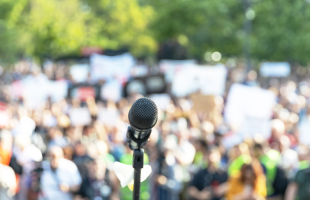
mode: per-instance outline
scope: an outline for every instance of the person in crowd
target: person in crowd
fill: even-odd
[[[159,157],[156,168],[157,169],[155,177],[155,184],[157,187],[158,199],[179,200],[183,185],[182,186],[184,174],[182,166],[178,163],[176,158],[173,153],[174,148],[177,144],[176,139],[173,135],[167,137],[165,142],[163,146],[162,155]]]
[[[13,140],[11,134],[8,130],[2,130],[0,134],[0,148],[1,164],[8,165],[9,165],[11,159],[12,151],[12,142]]]
[[[28,183],[28,179],[32,171],[36,168],[38,163],[42,161],[43,158],[42,153],[35,145],[31,143],[31,139],[29,136],[20,134],[14,137],[14,146],[13,150],[14,158],[16,158],[16,163],[14,163],[14,168],[18,170],[19,166],[22,168],[22,171],[19,182],[19,190],[17,194],[17,196],[18,200],[26,200],[27,195],[28,196],[27,192],[29,189]],[[11,159],[11,161],[15,161],[13,160]]]
[[[228,69],[225,95],[215,97],[215,108],[209,111],[194,109],[195,103],[191,97],[178,97],[171,93],[169,102],[157,102],[159,110],[158,121],[145,148],[145,156],[144,161],[152,166],[152,175],[141,184],[141,199],[161,200],[196,199],[240,199],[249,200],[266,198],[270,200],[281,199],[286,187],[288,174],[291,182],[286,190],[286,197],[291,200],[298,196],[299,200],[307,199],[307,170],[310,165],[308,151],[300,151],[300,145],[310,143],[300,127],[300,123],[309,123],[309,101],[310,93],[308,77],[301,77],[292,70],[289,80],[273,78],[262,79],[255,69],[246,74],[240,65]],[[4,69],[0,81],[0,118],[7,112],[9,117],[6,125],[0,124],[0,150],[1,164],[10,166],[14,170],[16,178],[15,200],[73,199],[76,191],[81,194],[75,198],[90,199],[132,199],[132,184],[124,188],[119,188],[118,179],[114,181],[112,169],[116,160],[128,165],[132,165],[132,151],[128,148],[125,135],[128,125],[128,112],[133,102],[143,96],[134,91],[122,99],[97,98],[97,85],[94,94],[90,92],[94,84],[101,86],[108,86],[102,80],[93,82],[85,81],[90,84],[87,89],[78,87],[74,88],[76,83],[65,64],[55,63],[43,68],[41,72],[37,66],[28,61],[23,61],[16,64],[13,69]],[[260,142],[253,142],[251,132],[240,138],[238,124],[226,124],[224,113],[230,86],[236,83],[242,83],[248,86],[267,88],[274,93],[276,102],[272,109],[270,138],[266,139],[268,135],[264,135]],[[72,110],[82,108],[86,111],[76,118],[70,115]],[[51,96],[46,96],[46,86],[58,85]],[[113,76],[111,81],[122,85],[126,83],[125,79]],[[106,110],[114,110],[113,118],[100,116]],[[64,88],[69,90],[69,95],[61,99],[57,97]],[[97,183],[102,184],[99,195]],[[219,148],[221,162],[217,162]],[[229,179],[229,183],[225,183],[224,176]],[[247,127],[254,130],[251,123]],[[85,117],[87,111],[91,118]],[[60,83],[67,83],[62,88]],[[111,186],[111,193],[107,192]]]
[[[195,174],[193,179],[188,188],[188,193],[191,199],[196,200],[201,199],[220,200],[225,194],[227,190],[227,185],[226,181],[228,180],[228,176],[227,172],[221,169],[220,168],[221,154],[217,148],[213,148],[208,150],[204,158],[207,162],[207,168],[201,170],[196,174]]]
[[[294,164],[299,162],[298,157],[298,153],[290,148],[290,143],[291,145],[289,138],[285,135],[283,136],[281,136],[279,145],[280,147],[281,159],[280,164],[286,172],[288,175],[289,170],[293,167]]]
[[[2,164],[1,163],[2,158],[0,155],[0,199],[3,200],[13,200],[13,198],[15,194],[17,186],[15,176],[15,174],[12,168],[6,165]]]
[[[253,147],[253,151],[254,157],[258,159],[260,162],[263,168],[264,173],[266,177],[267,195],[267,199],[281,199],[284,195],[287,185],[287,177],[285,171],[280,167],[278,165],[277,161],[267,154],[268,151],[263,144],[257,143],[255,143]]]
[[[43,171],[41,177],[41,189],[40,200],[47,199],[71,200],[74,192],[78,191],[82,180],[77,167],[73,162],[65,159],[64,157],[63,150],[57,146],[53,146],[49,151],[49,161],[43,161],[42,164]]]
[[[59,129],[54,127],[50,129],[49,133],[48,133],[50,138],[48,146],[48,148],[50,148],[54,146],[58,146],[63,148],[64,147],[68,145],[68,143],[66,139],[63,135],[62,131]]]
[[[231,162],[229,166],[228,171],[229,176],[235,175],[239,173],[243,165],[243,164],[251,162],[250,150],[249,149],[248,145],[245,143],[241,143],[241,144],[234,146],[234,147],[230,153],[230,158]]]
[[[92,158],[88,155],[87,150],[84,144],[80,142],[76,144],[75,143],[74,150],[75,150],[73,156],[73,161],[76,165],[77,166],[82,177],[83,178],[85,178],[87,175],[87,166],[88,162],[90,162]]]
[[[195,157],[193,163],[193,164],[195,167],[194,171],[200,170],[202,168],[206,168],[208,163],[207,162],[204,158],[206,153],[207,145],[206,141],[202,139],[196,139],[194,142],[194,144],[196,151]]]
[[[186,129],[178,131],[176,133],[178,143],[176,147],[173,151],[173,153],[178,162],[183,166],[187,166],[191,164],[193,162],[195,155],[196,151],[194,147],[189,141],[189,131]]]
[[[298,170],[296,175],[292,181],[289,184],[286,191],[285,196],[285,200],[293,200],[297,199],[295,198],[296,196],[298,200],[306,200],[310,199],[310,189],[309,191],[310,185],[310,165],[309,167],[310,159],[310,152],[308,148],[305,148],[304,151],[305,151],[304,156],[304,160],[300,161],[298,167],[299,165],[299,170]]]
[[[88,173],[87,177],[83,179],[81,186],[77,194],[80,198],[91,200],[115,200],[119,199],[118,194],[118,187],[116,179],[114,173],[107,169],[106,166],[105,161],[102,159],[98,159],[96,160],[94,159],[89,162],[87,166],[88,168]]]
[[[235,175],[229,178],[229,187],[227,192],[226,197],[229,200],[256,200],[265,199],[266,195],[267,195],[266,180],[264,175],[260,166],[256,166],[250,163],[246,164],[243,164],[241,170],[238,175]]]

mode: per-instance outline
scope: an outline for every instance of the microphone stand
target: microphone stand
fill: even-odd
[[[136,139],[134,136],[135,131],[129,126],[127,132],[127,141],[129,145],[130,149],[132,149],[134,151],[133,156],[133,163],[132,165],[134,169],[134,183],[133,196],[133,200],[140,200],[140,194],[141,176],[141,169],[143,168],[144,160],[144,152],[142,148],[142,146],[144,146],[148,140],[151,133],[151,131],[145,135],[142,139]],[[141,136],[141,134],[138,135]]]
[[[141,170],[143,167],[144,160],[143,151],[141,149],[137,149],[135,150],[134,151],[133,159],[134,177],[134,183],[133,196],[133,200],[140,200],[140,193],[141,175]]]

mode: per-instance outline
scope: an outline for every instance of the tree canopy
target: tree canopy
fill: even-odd
[[[78,55],[82,46],[97,46],[106,49],[119,49],[126,46],[135,56],[142,56],[155,55],[161,43],[172,40],[176,41],[186,49],[188,58],[202,59],[206,52],[218,51],[225,57],[243,57],[243,47],[246,35],[244,28],[247,11],[244,6],[244,0],[208,0],[204,1],[176,0],[53,0],[0,0],[0,62],[12,62],[22,56],[30,56],[38,58],[50,57],[54,58],[66,55]],[[251,7],[252,15],[251,22],[250,47],[251,57],[258,60],[283,61],[294,61],[307,64],[310,60],[307,54],[310,50],[310,28],[308,24],[310,20],[310,0],[251,0]]]

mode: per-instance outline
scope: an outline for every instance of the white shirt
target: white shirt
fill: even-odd
[[[299,162],[298,155],[299,154],[295,151],[290,149],[288,149],[284,150],[281,154],[282,155],[280,164],[285,170],[289,170],[293,165]]]
[[[56,171],[54,172],[51,170],[49,161],[45,161],[41,164],[44,170],[42,174],[41,180],[41,184],[43,195],[38,199],[43,200],[69,200],[73,199],[72,194],[63,192],[59,189],[59,184],[63,183],[68,185],[70,187],[76,186],[81,184],[81,177],[77,167],[76,166],[73,162],[66,159],[62,159],[59,161],[59,165]]]
[[[16,181],[15,174],[12,168],[8,166],[0,164],[0,186],[4,188],[8,188],[9,189],[8,194],[8,196],[13,196],[17,185],[16,186]]]
[[[193,145],[187,141],[184,141],[179,144],[175,150],[175,155],[178,155],[177,158],[182,160],[183,165],[189,165],[193,162],[195,155],[196,151]]]

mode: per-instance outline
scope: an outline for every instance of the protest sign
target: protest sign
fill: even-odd
[[[285,62],[265,62],[261,64],[260,69],[260,74],[265,77],[285,77],[289,76],[290,72],[291,72],[290,65],[289,63]]]
[[[166,111],[167,108],[171,101],[170,95],[166,94],[152,94],[154,95],[150,95],[149,98],[153,100],[157,107],[161,110]]]
[[[238,133],[245,138],[248,137],[254,137],[254,136],[259,134],[259,135],[263,136],[264,139],[266,139],[270,138],[271,134],[271,120],[267,119],[261,119],[249,118],[245,118],[244,122],[242,124],[239,129]]]
[[[166,84],[165,80],[164,75],[160,74],[156,75],[152,75],[141,77],[137,77],[127,82],[124,88],[124,93],[125,97],[129,95],[131,93],[138,93],[143,95],[156,94],[161,93],[165,93],[166,91]]]
[[[88,64],[75,64],[77,65],[72,65],[70,69],[70,75],[71,75],[73,80],[77,83],[86,82],[87,79],[89,74],[90,69],[88,68],[90,68]]]
[[[68,92],[68,85],[66,81],[50,81],[49,86],[49,90],[48,96],[50,96],[52,101],[55,102],[57,102],[63,99],[67,96]]]
[[[88,109],[89,108],[72,108],[69,112],[69,116],[72,126],[82,126],[89,125],[91,122],[91,115]]]
[[[12,83],[11,90],[12,88],[12,95],[16,98],[23,97],[25,101],[27,107],[31,109],[35,109],[45,104],[46,100],[50,97],[53,102],[56,102],[66,97],[68,90],[68,85],[66,81],[50,81],[44,74],[40,74],[36,76],[28,75],[24,80]]]
[[[97,84],[75,84],[69,88],[68,93],[69,98],[77,98],[81,100],[82,101],[86,101],[88,97],[92,97],[96,99],[98,99],[100,98],[100,94],[101,86]]]
[[[23,88],[22,81],[14,81],[11,85],[11,94],[13,98],[19,98],[23,97]]]
[[[4,110],[0,110],[0,128],[5,128],[9,125],[10,119],[8,112]]]
[[[121,99],[122,95],[122,87],[120,83],[116,80],[113,80],[108,82],[103,85],[102,84],[101,91],[101,99],[106,100],[111,100],[115,102],[117,102]]]
[[[241,143],[242,143],[244,138],[240,135],[239,134],[235,134],[231,133],[233,134],[228,134],[224,136],[222,142],[223,146],[227,149],[229,149]]]
[[[275,103],[275,96],[273,92],[255,87],[252,87],[239,84],[233,84],[230,89],[225,110],[224,115],[226,122],[238,128],[237,132],[238,132],[243,136],[248,135],[261,134],[266,138],[270,136],[271,129],[270,122],[273,107]]]
[[[270,119],[272,112],[272,108],[275,103],[275,96],[273,92],[268,90],[262,89],[256,87],[252,87],[239,84],[233,84],[230,89],[225,110],[225,118],[227,122],[237,123],[241,123],[247,117],[259,119]]]
[[[36,76],[30,75],[24,79],[21,83],[22,83],[23,92],[23,96],[25,100],[26,107],[30,109],[35,109],[44,105],[46,101],[49,96],[50,90],[50,82],[46,76],[46,75],[42,74],[42,73]]]
[[[148,67],[144,65],[136,65],[138,66],[134,66],[131,70],[131,75],[134,77],[146,76],[148,73]]]
[[[183,97],[195,92],[199,91],[203,94],[208,95],[216,95],[220,96],[224,94],[225,88],[226,79],[227,71],[224,65],[212,66],[204,66],[192,65],[189,67],[180,69],[175,75],[173,80],[172,87],[172,94],[178,97]]]
[[[299,127],[299,140],[300,144],[306,145],[310,145],[310,122],[309,118],[305,116],[306,117],[303,117],[300,123],[298,129]]]
[[[209,66],[197,67],[195,68],[196,72],[196,76],[198,77],[199,83],[199,88],[202,94],[209,95],[215,95],[220,96],[224,95],[226,81],[227,71],[226,67],[222,65],[219,65],[215,66]]]
[[[167,83],[172,83],[172,82],[174,78],[174,74],[175,76],[176,72],[182,69],[190,66],[197,63],[196,62],[195,60],[161,60],[159,63],[159,68],[161,73],[165,74],[165,79]]]
[[[192,109],[198,112],[202,112],[200,111],[206,112],[208,113],[213,111],[216,106],[215,98],[217,97],[210,95],[196,94],[192,94],[190,97],[192,101],[193,105]]]
[[[116,127],[119,120],[119,114],[118,110],[114,109],[99,108],[98,119],[100,121],[105,125],[109,126]]]
[[[10,119],[9,113],[6,111],[7,107],[7,104],[3,102],[0,102],[0,128],[5,128],[9,125]]]
[[[108,56],[104,55],[94,54],[90,57],[91,69],[91,77],[93,81],[97,81],[101,79],[106,80],[110,78],[117,77],[128,78],[130,75],[131,69],[135,64],[135,60],[131,54],[129,53],[124,53],[124,54],[116,56]]]

